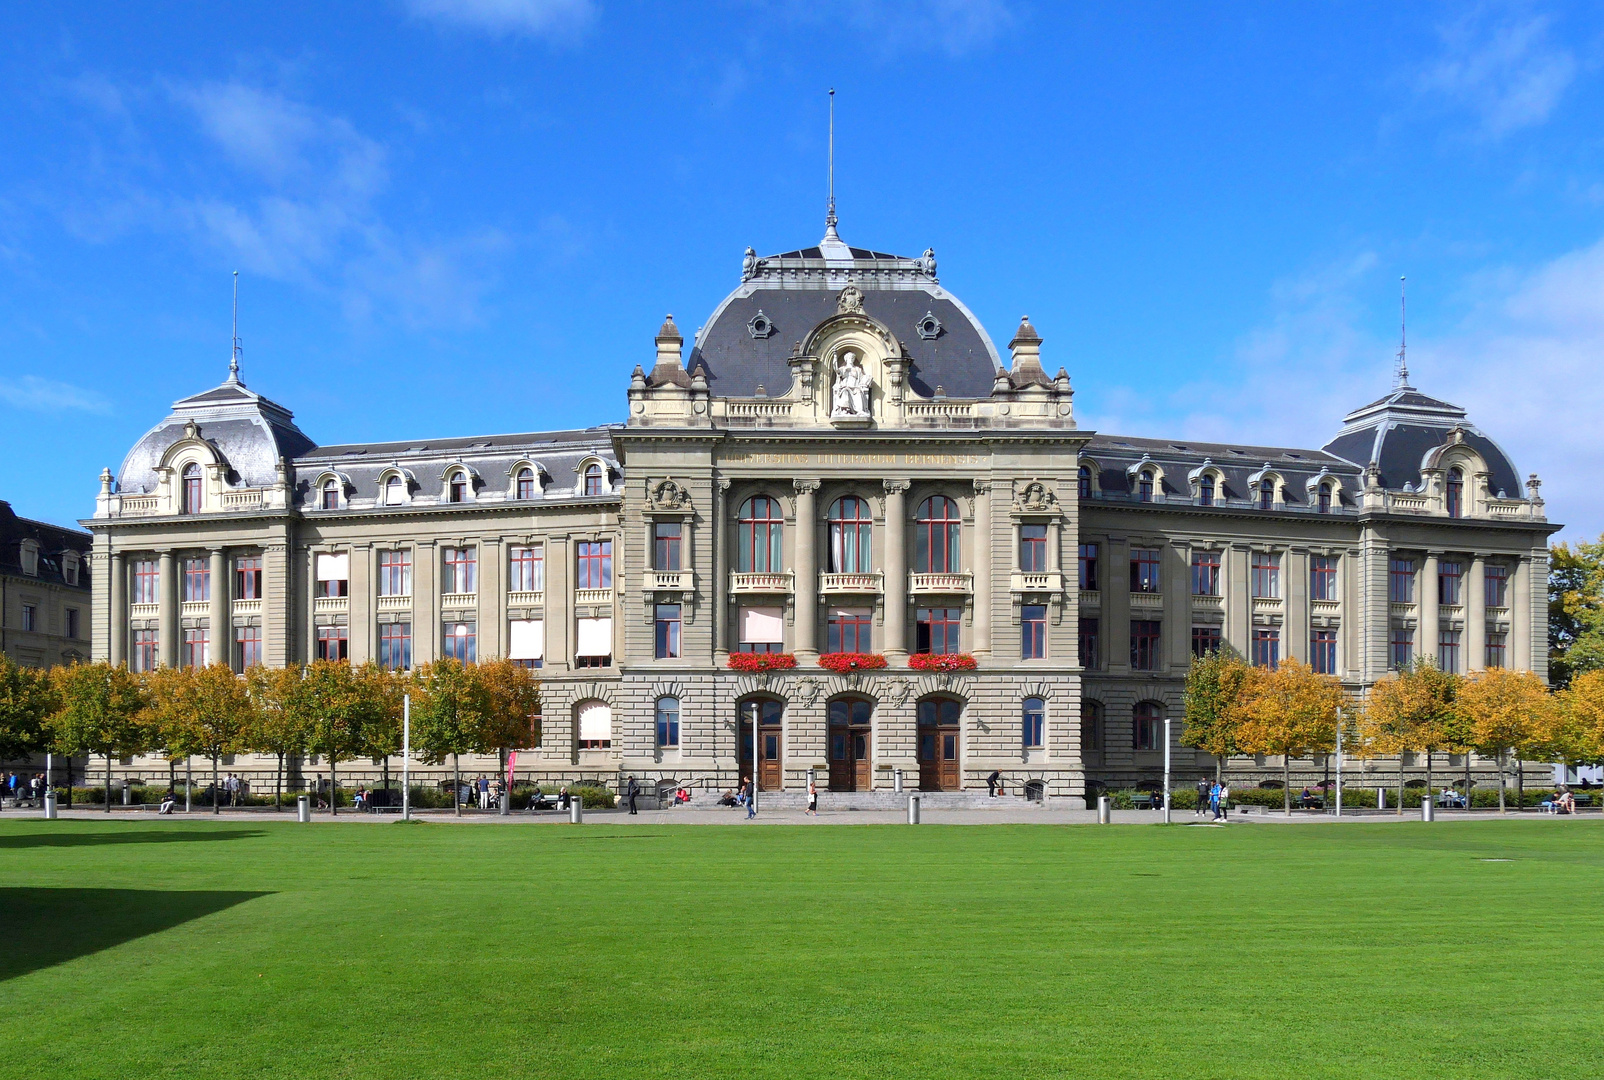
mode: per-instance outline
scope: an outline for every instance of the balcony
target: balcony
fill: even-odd
[[[1316,600],[1310,602],[1310,615],[1332,618],[1340,615],[1341,605],[1339,601],[1331,600]]]
[[[1252,597],[1252,608],[1255,613],[1273,614],[1280,613],[1283,601],[1278,597]]]
[[[866,573],[828,573],[820,575],[819,592],[825,595],[852,595],[877,594],[881,592],[882,575],[878,572]]]
[[[210,601],[204,600],[200,601],[185,601],[181,603],[180,608],[181,616],[187,618],[199,618],[208,617],[210,613]]]
[[[793,588],[791,571],[785,572],[732,572],[730,578],[730,594],[790,594]]]
[[[132,603],[129,612],[131,618],[153,618],[158,617],[160,604],[155,603]]]
[[[1131,592],[1129,596],[1129,606],[1132,611],[1157,611],[1162,609],[1164,605],[1164,594],[1160,592]]]
[[[1193,593],[1191,599],[1193,609],[1199,611],[1223,611],[1223,597],[1219,595],[1194,594]]]
[[[264,505],[263,493],[259,490],[249,490],[237,492],[224,492],[221,497],[221,505],[224,511],[244,511],[260,509]]]
[[[442,610],[463,609],[472,609],[477,607],[477,593],[447,593],[440,596],[440,606]]]
[[[409,595],[381,595],[376,598],[376,611],[381,612],[403,612],[410,611],[413,598]]]
[[[1095,589],[1080,589],[1078,595],[1078,602],[1081,607],[1086,608],[1101,608],[1101,595],[1099,591]]]
[[[509,607],[523,608],[544,607],[544,594],[542,589],[534,591],[513,591],[508,593],[507,602]]]
[[[330,614],[347,613],[349,605],[349,597],[315,597],[313,603],[313,610],[315,614]]]
[[[613,605],[614,591],[610,588],[582,588],[574,590],[573,603],[577,605],[604,606]]]
[[[695,589],[694,571],[684,570],[680,571],[646,570],[643,576],[642,587],[644,591],[670,591],[689,592]]]
[[[911,573],[909,580],[909,593],[915,595],[944,594],[968,594],[971,590],[971,575],[964,573]]]
[[[1061,593],[1065,587],[1062,572],[1023,572],[1015,571],[1010,576],[1010,587],[1012,592],[1049,593]]]
[[[255,599],[239,599],[232,602],[232,613],[236,616],[256,616],[262,614],[262,599]]]

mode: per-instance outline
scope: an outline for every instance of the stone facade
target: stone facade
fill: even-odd
[[[89,658],[92,602],[89,555],[92,539],[86,532],[17,517],[8,502],[0,501],[0,652],[26,666],[47,667]]]

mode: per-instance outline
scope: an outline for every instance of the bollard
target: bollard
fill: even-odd
[[[297,797],[297,821],[300,823],[309,823],[311,819],[310,797],[306,795],[301,795]]]
[[[920,823],[921,799],[918,794],[910,794],[908,801],[908,824],[912,825],[916,825]]]
[[[511,793],[510,788],[504,791],[500,798],[500,812],[502,816],[510,816],[511,812]]]
[[[46,792],[44,800],[44,817],[49,820],[55,820],[57,817],[57,800],[53,789]]]
[[[124,779],[122,789],[122,805],[127,806],[132,805],[132,789],[127,780]]]
[[[1111,824],[1111,799],[1105,795],[1098,798],[1098,824]]]
[[[893,769],[894,793],[903,793],[903,770],[899,767]]]
[[[1377,787],[1377,808],[1383,810],[1387,808],[1386,797],[1386,789],[1382,787]]]
[[[570,820],[571,824],[579,825],[583,823],[583,799],[576,794],[571,796],[570,803]]]
[[[1422,798],[1421,807],[1421,820],[1424,822],[1433,822],[1435,806],[1429,792]]]

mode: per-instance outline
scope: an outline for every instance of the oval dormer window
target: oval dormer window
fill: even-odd
[[[449,483],[448,498],[451,503],[460,503],[466,501],[468,493],[468,480],[466,474],[460,471],[453,473]]]
[[[182,513],[198,513],[202,506],[202,471],[198,464],[192,462],[184,467],[182,474]]]
[[[1464,508],[1464,474],[1460,468],[1455,467],[1449,471],[1446,489],[1446,508],[1449,516],[1455,518],[1463,517]]]
[[[385,483],[385,501],[387,505],[402,505],[405,500],[405,483],[401,475],[392,475]]]
[[[321,505],[322,509],[329,510],[339,509],[339,485],[336,479],[327,479],[322,486]]]
[[[533,470],[527,467],[519,470],[516,479],[516,498],[520,500],[528,500],[534,498],[535,492],[535,478]]]
[[[592,463],[586,467],[583,476],[583,493],[587,496],[598,496],[603,494],[603,473],[602,466],[598,463]]]

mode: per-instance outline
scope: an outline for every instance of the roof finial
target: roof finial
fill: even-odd
[[[828,194],[826,224],[827,228],[826,238],[837,238],[836,233],[837,218],[835,204],[833,155],[834,143],[833,128],[835,91],[833,87],[828,90],[829,98],[828,176]]]
[[[1406,358],[1406,277],[1400,276],[1400,345],[1397,355],[1398,361],[1394,389],[1414,389],[1410,386]]]
[[[238,333],[238,283],[239,273],[236,269],[233,273],[233,306],[232,329],[232,347],[228,381],[232,383],[239,383],[241,343]]]

